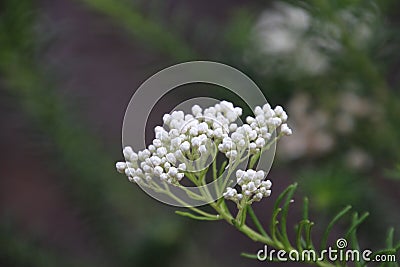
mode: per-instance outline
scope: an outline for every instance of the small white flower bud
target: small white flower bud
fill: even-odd
[[[137,161],[138,159],[138,155],[134,152],[130,146],[128,146],[123,149],[124,158],[128,161]]]
[[[138,153],[138,159],[143,161],[151,155],[149,154],[151,154],[149,150],[145,149],[146,150],[140,151]]]
[[[177,175],[178,171],[178,169],[174,167],[170,167],[168,172],[168,176],[169,174],[170,176],[175,177]]]
[[[264,104],[263,108],[262,108],[264,112],[265,113],[270,111],[271,110],[271,106],[267,103],[265,104]]]
[[[292,134],[292,130],[289,128],[287,124],[282,124],[281,127],[281,133],[283,133],[285,135],[290,135]]]
[[[254,112],[254,113],[257,117],[257,115],[262,115],[264,113],[261,107],[260,106],[256,106]]]
[[[182,180],[184,176],[184,173],[177,173],[176,177],[180,182],[181,178]]]
[[[242,140],[239,141],[237,145],[239,148],[244,148],[246,145],[246,141],[242,139]]]
[[[189,131],[189,134],[193,136],[197,136],[199,134],[198,131],[197,126],[192,126]]]
[[[117,162],[115,166],[116,166],[116,168],[119,173],[124,173],[125,171],[125,167],[126,169],[127,165],[125,162]]]
[[[257,145],[253,142],[249,144],[250,151],[251,150],[255,150],[257,147]]]
[[[215,138],[221,138],[223,134],[223,132],[222,128],[218,128],[214,130],[214,134],[213,132]]]
[[[153,145],[157,148],[162,146],[162,141],[158,139],[154,139],[153,141]]]
[[[272,182],[269,180],[264,181],[262,182],[262,186],[268,189],[270,189],[272,185]]]
[[[144,165],[142,168],[145,173],[150,173],[152,170],[152,168],[148,165]]]
[[[236,131],[236,130],[238,127],[239,126],[235,123],[233,123],[229,125],[229,131],[232,132]]]
[[[154,145],[150,145],[149,144],[148,149],[151,153],[154,153],[156,151],[156,147]]]
[[[179,130],[177,129],[171,129],[169,133],[169,135],[171,138],[175,138],[179,136]]]
[[[157,156],[152,156],[150,159],[152,164],[155,166],[157,166],[161,164],[161,159]]]
[[[171,166],[171,164],[169,162],[165,162],[164,165],[164,167],[167,171]]]
[[[208,128],[208,124],[204,122],[203,122],[199,124],[197,128],[198,128],[199,133],[207,133]]]
[[[267,124],[271,126],[271,127],[275,127],[280,125],[282,122],[282,120],[281,119],[277,117],[273,117],[273,118],[268,119]]]
[[[187,141],[183,142],[180,146],[180,149],[185,152],[188,151],[189,151],[190,147],[190,143]]]
[[[194,105],[192,108],[192,112],[195,116],[201,113],[202,112],[202,108],[198,105]]]
[[[245,172],[246,171],[241,170],[237,170],[236,173],[236,177],[238,178],[242,178],[244,176]]]
[[[158,176],[160,176],[163,172],[163,168],[159,166],[156,166],[154,169],[154,174]]]
[[[242,108],[238,107],[236,107],[234,108],[234,112],[235,112],[237,116],[241,116],[242,114]]]
[[[202,154],[207,152],[207,149],[205,145],[201,145],[199,148],[199,152]]]
[[[187,168],[185,163],[182,163],[178,165],[178,169],[181,170],[186,171],[186,167]]]
[[[253,198],[255,201],[259,201],[263,198],[263,194],[262,193],[259,193],[255,194]]]
[[[161,157],[165,156],[167,153],[167,149],[164,147],[161,147],[157,148],[157,155]]]
[[[249,182],[247,185],[247,190],[251,191],[249,192],[254,192],[256,190],[256,186],[255,186],[254,182]]]
[[[127,176],[131,176],[131,177],[135,175],[135,169],[133,168],[126,168],[125,171],[125,175]]]
[[[173,164],[177,163],[176,162],[176,158],[174,154],[173,153],[169,153],[166,155],[166,159],[169,160],[167,161]]]
[[[257,138],[257,140],[255,142],[258,148],[259,147],[261,148],[265,146],[265,139],[263,138]]]
[[[133,176],[135,177],[129,177],[129,181],[132,182],[138,183],[141,182],[141,178],[137,176]]]
[[[260,170],[256,172],[255,177],[255,178],[260,180],[264,179],[265,173],[264,171]]]
[[[163,122],[168,125],[171,121],[171,119],[172,119],[170,114],[165,114],[163,117]]]
[[[249,124],[253,123],[255,120],[253,117],[249,116],[247,117],[246,118],[246,122]]]

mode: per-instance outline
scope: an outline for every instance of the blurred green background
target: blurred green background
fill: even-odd
[[[202,1],[164,0],[2,0],[0,4],[0,106],[2,130],[0,134],[0,266],[250,266],[263,264],[239,257],[241,251],[253,252],[261,248],[225,224],[196,222],[174,215],[174,208],[157,202],[115,172],[114,163],[121,158],[121,126],[125,108],[135,90],[148,77],[167,66],[190,60],[212,60],[231,65],[248,74],[264,92],[271,104],[285,106],[295,135],[280,141],[275,162],[270,175],[276,193],[295,180],[300,183],[301,195],[309,195],[314,219],[323,226],[334,212],[349,203],[357,210],[370,212],[371,216],[359,233],[363,245],[372,248],[379,247],[383,240],[387,226],[399,227],[400,151],[400,2],[392,0],[369,1],[365,0],[251,1],[240,0]],[[212,95],[221,99],[236,100],[222,91],[203,88],[172,94],[167,98],[177,103],[195,95]],[[266,200],[255,207],[262,221],[268,219],[272,200]],[[161,124],[162,107],[150,126]]]

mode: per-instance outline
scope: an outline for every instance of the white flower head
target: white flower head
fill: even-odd
[[[245,156],[252,155],[260,152],[269,145],[276,130],[284,135],[290,135],[292,132],[285,122],[287,121],[287,115],[280,105],[273,109],[268,103],[261,107],[256,107],[254,111],[254,117],[250,116],[246,118],[246,123],[238,125],[237,120],[243,113],[242,109],[227,101],[222,101],[212,106],[204,109],[197,105],[192,106],[192,114],[186,114],[182,111],[174,111],[170,114],[165,114],[163,118],[164,126],[158,126],[154,128],[155,138],[147,148],[136,152],[128,145],[122,150],[126,162],[117,162],[115,166],[118,172],[125,173],[129,180],[136,183],[143,183],[149,185],[156,179],[174,185],[179,185],[188,170],[193,170],[193,165],[189,159],[195,159],[200,156],[208,157],[212,150],[209,144],[217,144],[218,151],[224,154],[229,161],[229,165]],[[245,196],[248,201],[258,201],[271,194],[271,184],[269,180],[264,181],[265,175],[263,171],[249,170],[237,170],[236,175],[237,182],[241,189],[240,193],[234,188],[227,188],[224,197],[237,202],[242,200]]]
[[[245,171],[243,170],[238,170],[236,173],[237,182],[241,189],[242,194],[245,195],[250,204],[255,201],[260,201],[263,197],[267,197],[271,195],[271,188],[272,184],[270,180],[264,180],[265,176],[265,172],[261,170],[257,171],[250,169]],[[230,187],[228,187],[223,195],[227,199],[237,202],[238,200],[237,196],[238,194],[237,190]]]

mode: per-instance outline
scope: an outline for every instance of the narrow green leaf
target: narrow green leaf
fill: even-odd
[[[277,219],[278,215],[282,210],[283,209],[279,207],[283,199],[288,193],[290,191],[291,191],[296,184],[292,184],[294,185],[289,185],[278,197],[275,202],[273,212],[272,210],[272,215],[270,225],[270,229],[271,235],[273,240],[278,241],[277,236],[277,232],[279,232],[278,227],[277,228],[278,223]],[[279,236],[282,237],[282,235]]]
[[[358,241],[357,235],[357,231],[353,231],[351,235],[350,236],[352,249],[359,250],[360,248]]]
[[[394,245],[394,249],[397,251],[400,250],[400,242],[395,246]]]
[[[360,249],[357,236],[357,229],[356,229],[350,234],[351,244],[352,249],[354,249],[360,251]],[[364,263],[363,259],[360,259],[360,261],[356,261],[355,264],[356,267],[360,267],[364,266],[365,262]],[[355,213],[352,218],[352,224],[356,223],[358,219],[358,213]]]
[[[196,193],[191,192],[193,191],[185,190],[185,192],[187,195],[188,196],[193,199],[196,200],[200,200],[204,201],[204,197],[196,194]]]
[[[327,240],[330,233],[334,225],[345,215],[349,212],[352,207],[350,205],[348,206],[347,206],[336,215],[331,221],[328,225],[325,231],[321,240],[320,249],[322,250],[326,248],[327,244]]]
[[[184,217],[188,217],[192,219],[206,221],[211,221],[220,220],[223,218],[221,218],[217,215],[212,215],[213,217],[200,216],[192,214],[193,213],[179,211],[175,211],[175,213],[179,215]]]
[[[280,208],[276,208],[278,209],[274,209],[270,225],[270,230],[272,237],[274,241],[277,241],[276,235],[277,230],[277,226],[278,222],[276,219],[278,215],[282,209]]]
[[[387,249],[388,248],[393,248],[394,240],[394,228],[392,227],[390,228],[389,228],[387,237],[386,242]]]
[[[260,152],[252,156],[249,163],[249,166],[251,169],[259,158],[261,154],[261,150]]]
[[[309,215],[308,217],[309,213],[309,200],[306,196],[303,201],[303,220],[308,220],[309,218],[308,219]]]
[[[250,217],[255,225],[257,229],[262,235],[267,237],[268,235],[264,229],[264,228],[258,219],[252,207],[249,204],[248,208],[248,212]]]
[[[258,258],[256,254],[246,253],[241,253],[241,256],[246,258],[253,259],[258,259]]]
[[[293,184],[291,185],[290,185],[280,194],[275,202],[273,210],[275,211],[279,206],[281,203],[283,199],[290,190],[295,186],[297,186],[297,184]]]
[[[346,234],[345,236],[346,240],[354,230],[355,231],[360,224],[369,216],[369,213],[367,212],[365,212],[360,218],[354,221],[349,229]]]
[[[246,258],[253,259],[257,259],[258,261],[258,258],[256,254],[248,253],[241,253],[241,256]],[[271,258],[268,258],[268,262],[283,262],[275,258],[269,259]]]
[[[270,223],[270,230],[272,237],[275,241],[279,241],[277,239],[277,223],[278,225],[277,218],[278,214],[281,212],[282,208],[279,207],[282,201],[286,195],[295,185],[290,185],[279,195],[274,204],[272,215]]]
[[[300,221],[296,228],[296,245],[299,252],[303,251],[302,240],[303,240],[302,235],[302,231],[304,227],[305,223],[306,225],[306,220],[301,220],[303,221]]]
[[[307,221],[307,224],[305,226],[305,234],[306,248],[309,249],[314,249],[314,247],[311,236],[311,230],[314,225],[314,223],[310,221]]]
[[[287,248],[291,247],[287,232],[287,218],[288,214],[289,206],[292,200],[292,198],[296,189],[297,189],[297,184],[293,184],[287,193],[285,202],[284,203],[281,216],[281,232],[283,236],[283,240],[282,241]]]
[[[226,159],[222,164],[219,171],[218,175],[221,176],[223,172],[224,172],[228,162]]]

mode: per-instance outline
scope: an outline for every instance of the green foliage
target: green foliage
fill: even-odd
[[[188,45],[173,29],[156,22],[152,19],[149,19],[144,16],[137,7],[125,1],[119,0],[80,0],[92,8],[111,17],[119,24],[133,34],[133,36],[147,43],[150,43],[155,49],[165,53],[179,60],[187,60],[194,59],[196,55],[191,46]]]
[[[210,206],[214,208],[217,213],[229,223],[233,225],[241,232],[253,240],[260,243],[265,244],[275,249],[283,250],[288,253],[293,250],[300,252],[307,250],[314,251],[316,255],[321,255],[321,251],[328,248],[328,240],[332,230],[342,220],[349,214],[352,206],[347,206],[336,214],[327,226],[321,239],[319,249],[316,245],[317,239],[312,236],[312,229],[315,223],[309,219],[308,211],[309,207],[308,199],[304,197],[302,218],[294,227],[295,239],[292,243],[288,236],[288,223],[287,218],[290,204],[298,184],[289,185],[277,198],[272,211],[271,220],[269,224],[269,233],[262,225],[252,208],[250,203],[243,207],[239,208],[238,214],[246,214],[247,211],[256,229],[254,230],[247,225],[245,217],[239,216],[232,218],[229,212],[221,208],[225,205],[224,201],[217,203],[211,203]],[[344,234],[340,237],[349,240],[349,247],[360,251],[360,245],[356,234],[359,227],[370,214],[367,212],[360,215],[355,211],[351,217],[350,223],[347,229],[342,230]],[[372,254],[371,260],[376,255],[395,255],[400,249],[400,245],[394,245],[394,228],[390,228],[386,240],[386,248],[379,250]],[[341,262],[339,259],[334,262],[329,262],[328,259],[320,260],[314,261],[305,261],[305,263],[328,267],[329,266],[348,266],[346,262]],[[199,220],[210,220],[210,218],[200,217],[187,213],[181,212],[177,212],[177,214]],[[242,253],[242,256],[252,259],[257,259],[257,255],[249,253]],[[398,266],[397,263],[390,262],[381,264],[381,266]],[[356,266],[366,266],[368,262],[355,261]],[[268,259],[272,261],[279,261],[276,259]]]
[[[400,164],[398,164],[395,169],[396,170],[393,170],[387,171],[387,177],[394,180],[400,180]]]

